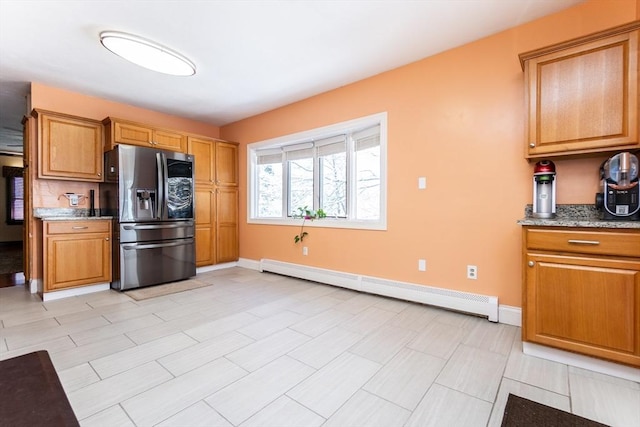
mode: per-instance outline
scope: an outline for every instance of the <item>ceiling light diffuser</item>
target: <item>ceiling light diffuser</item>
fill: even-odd
[[[133,63],[148,69],[162,73],[180,76],[190,76],[195,74],[195,65],[188,59],[182,55],[168,48],[146,39],[133,35],[121,32],[109,31],[100,32],[100,40],[103,46],[115,54]]]

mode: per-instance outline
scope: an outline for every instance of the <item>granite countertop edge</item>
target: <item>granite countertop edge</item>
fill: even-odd
[[[39,216],[35,217],[44,221],[75,221],[96,220],[110,220],[114,218],[111,216]]]
[[[556,218],[550,219],[534,218],[532,215],[532,205],[526,205],[524,218],[517,221],[517,224],[524,226],[564,227],[583,228],[598,228],[621,229],[640,229],[640,221],[606,220],[600,219],[599,214],[594,205],[584,204],[569,204],[565,205],[557,205],[556,214]]]
[[[33,212],[33,216],[38,219],[49,221],[79,220],[106,220],[113,219],[113,216],[103,216],[99,214],[95,216],[89,216],[89,209],[75,208],[34,208]]]

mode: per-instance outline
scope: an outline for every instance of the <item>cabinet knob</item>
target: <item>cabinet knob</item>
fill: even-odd
[[[528,264],[529,267],[533,267],[535,266],[535,262],[533,261],[529,261]]]
[[[107,237],[107,238],[104,239],[107,241],[109,241],[111,239]]]
[[[529,142],[529,147],[531,148],[535,148],[536,144],[535,146],[535,143],[531,142],[530,144]]]

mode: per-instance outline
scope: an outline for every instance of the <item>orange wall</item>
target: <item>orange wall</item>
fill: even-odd
[[[154,126],[207,136],[215,138],[219,137],[219,127],[155,111],[148,110],[130,105],[72,92],[34,82],[31,86],[31,100],[32,108],[38,108],[77,116],[92,119],[101,120],[109,116],[130,120]],[[39,180],[34,183],[33,200],[33,207],[69,207],[68,199],[59,196],[66,192],[72,192],[87,195],[90,189],[97,190],[98,184],[52,180]],[[88,208],[86,203],[78,208]]]
[[[639,0],[591,0],[567,10],[347,86],[221,128],[221,138],[241,142],[240,167],[240,257],[253,260],[266,258],[434,286],[498,296],[501,304],[521,306],[521,228],[516,223],[532,198],[532,166],[524,158],[525,115],[523,75],[518,58],[519,53],[635,20]],[[309,247],[309,256],[301,256],[301,247],[292,242],[299,227],[251,225],[246,223],[246,144],[339,122],[383,111],[388,111],[388,230],[380,231],[310,228],[305,244]],[[598,187],[597,170],[602,158],[558,161],[558,203],[592,203]],[[467,264],[478,265],[479,279],[474,281],[465,278]],[[419,191],[416,185],[418,176],[427,176],[427,190]],[[427,259],[427,272],[416,271],[419,258]]]

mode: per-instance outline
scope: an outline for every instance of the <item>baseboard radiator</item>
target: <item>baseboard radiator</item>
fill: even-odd
[[[445,308],[486,317],[493,322],[498,322],[498,297],[471,293],[378,278],[347,273],[267,259],[261,259],[260,264],[260,271],[275,273],[279,274],[369,293],[384,296]]]

